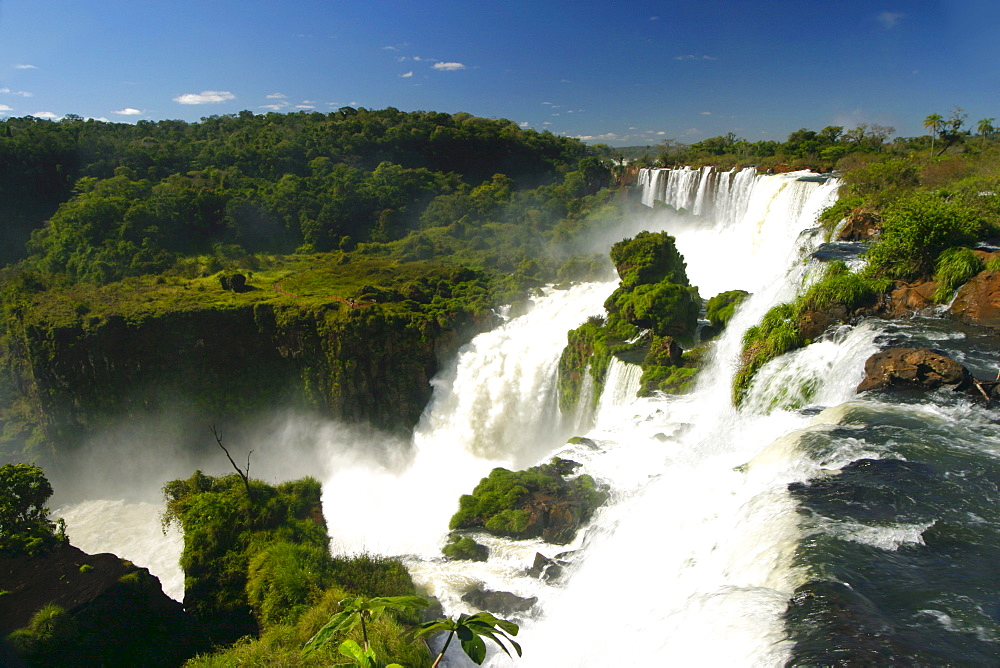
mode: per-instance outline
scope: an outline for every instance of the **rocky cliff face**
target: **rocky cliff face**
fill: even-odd
[[[430,380],[443,360],[474,333],[490,325],[467,314],[453,313],[447,318],[436,318],[414,311],[374,304],[358,309],[339,304],[309,304],[263,302],[235,307],[169,311],[141,318],[113,314],[59,325],[20,321],[9,326],[0,380],[1,420],[8,451],[26,448],[30,456],[51,454],[50,449],[71,448],[110,423],[172,411],[201,425],[243,418],[272,409],[289,407],[314,411],[329,417],[362,422],[391,431],[407,431],[416,423],[431,394]]]

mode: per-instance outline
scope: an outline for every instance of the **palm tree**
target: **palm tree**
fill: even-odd
[[[939,133],[944,126],[944,118],[940,115],[935,113],[927,116],[923,121],[923,125],[931,131],[932,135],[932,153],[933,155],[935,141]]]
[[[985,118],[978,121],[977,128],[978,131],[983,138],[983,144],[985,145],[987,139],[991,138],[996,130],[992,124],[995,118]]]

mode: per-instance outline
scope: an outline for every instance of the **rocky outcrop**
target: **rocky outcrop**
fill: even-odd
[[[837,235],[837,241],[871,241],[877,237],[880,231],[881,222],[875,212],[865,209],[855,209],[847,218],[844,225]]]
[[[891,291],[883,297],[878,307],[878,316],[886,318],[905,318],[934,305],[934,294],[938,284],[933,281],[919,281],[912,283],[897,282]]]
[[[874,354],[865,362],[865,377],[857,388],[858,392],[896,388],[909,388],[932,389],[945,385],[971,386],[973,382],[972,375],[965,367],[943,354],[926,348],[891,348]]]
[[[570,543],[584,523],[589,520],[596,508],[606,500],[608,490],[584,473],[571,479],[567,477],[580,465],[572,461],[554,458],[552,462],[518,472],[497,467],[476,486],[471,495],[463,495],[459,501],[459,511],[451,518],[450,529],[457,530],[482,528],[491,534],[518,539],[537,538],[556,544]]]
[[[63,545],[40,557],[0,555],[0,586],[5,592],[0,598],[0,631],[5,635],[28,626],[33,615],[46,604],[53,603],[64,609],[69,615],[68,637],[44,646],[35,646],[31,660],[38,658],[51,665],[119,665],[174,666],[209,647],[198,628],[180,604],[163,593],[158,579],[149,572],[111,554],[90,555],[70,545]]]
[[[522,597],[509,592],[492,590],[480,587],[476,587],[462,596],[463,601],[481,610],[505,617],[529,611],[537,601],[537,597]]]
[[[525,571],[526,575],[546,581],[554,581],[562,577],[564,567],[567,562],[549,558],[537,551],[531,567]]]
[[[983,271],[978,274],[959,289],[948,311],[950,315],[963,322],[989,327],[1000,327],[1000,271]]]

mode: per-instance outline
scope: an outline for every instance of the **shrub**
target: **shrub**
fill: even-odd
[[[41,468],[32,464],[7,464],[0,467],[0,489],[4,490],[0,497],[0,552],[36,555],[67,542],[62,522],[53,522],[48,519],[49,509],[44,505],[54,492]]]
[[[650,284],[665,281],[682,285],[688,285],[685,262],[675,245],[673,237],[663,232],[657,233],[641,232],[633,238],[624,240],[615,244],[609,252],[621,279],[622,286],[627,288],[640,284]]]
[[[733,290],[718,294],[707,301],[706,306],[706,315],[714,328],[720,329],[726,326],[738,307],[750,294],[743,290]]]
[[[278,541],[254,555],[249,564],[246,590],[249,602],[261,627],[266,628],[277,623],[294,622],[303,611],[318,598],[330,581],[331,559],[324,546]]]
[[[16,630],[8,636],[8,640],[22,658],[26,659],[30,665],[49,665],[58,656],[65,657],[67,651],[71,649],[79,633],[76,624],[67,611],[52,602],[42,607],[34,614],[26,627]]]
[[[906,279],[928,276],[932,273],[937,256],[949,247],[971,243],[977,239],[982,230],[983,222],[975,212],[956,201],[951,201],[932,193],[915,193],[894,202],[883,211],[883,235],[871,247],[865,256],[868,263],[865,273],[872,276]]]
[[[937,283],[933,299],[940,304],[949,300],[956,289],[965,283],[985,268],[982,259],[971,250],[964,247],[955,247],[943,251],[937,260],[934,279]]]

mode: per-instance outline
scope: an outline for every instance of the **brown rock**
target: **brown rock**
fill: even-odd
[[[807,341],[813,341],[819,338],[827,329],[836,324],[846,321],[849,314],[846,308],[840,304],[825,309],[819,310],[807,308],[799,317],[797,324],[801,338]]]
[[[950,314],[963,322],[990,327],[1000,327],[1000,271],[982,271],[960,288],[949,310]]]
[[[970,372],[963,366],[945,355],[926,348],[892,348],[875,353],[866,361],[865,368],[866,376],[857,388],[858,392],[887,389],[893,387],[933,389],[943,385],[969,384],[972,379]]]
[[[880,231],[880,226],[881,222],[876,213],[870,210],[864,209],[855,209],[847,218],[845,225],[837,236],[837,240],[842,241],[870,241],[877,237]]]
[[[921,281],[923,282],[907,283],[898,282],[892,291],[885,297],[880,309],[880,316],[891,318],[904,318],[934,305],[933,296],[937,286],[936,281]]]

